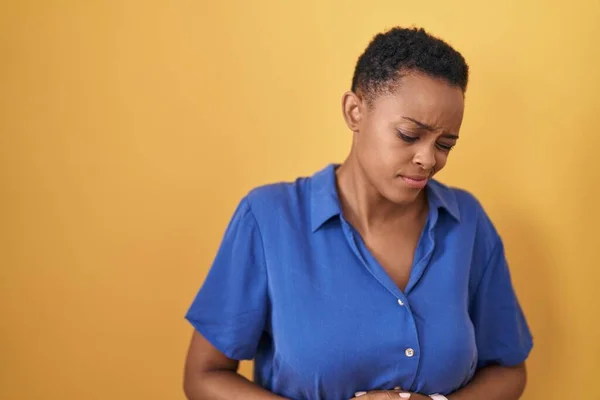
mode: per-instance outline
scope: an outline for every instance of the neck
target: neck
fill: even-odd
[[[384,232],[396,228],[416,219],[421,219],[428,209],[424,191],[421,192],[415,201],[405,204],[394,203],[385,198],[371,183],[358,162],[352,155],[336,170],[338,191],[343,214],[350,223],[363,234],[367,234],[375,232]]]

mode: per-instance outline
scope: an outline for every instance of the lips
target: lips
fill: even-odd
[[[428,177],[426,176],[415,176],[401,175],[401,178],[407,186],[417,189],[421,189],[425,187],[428,181]]]

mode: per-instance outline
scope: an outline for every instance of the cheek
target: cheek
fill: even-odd
[[[449,154],[447,153],[440,152],[436,153],[436,159],[435,170],[436,172],[442,169],[446,165],[448,156]]]
[[[378,126],[368,126],[366,129],[357,134],[357,150],[364,155],[374,159],[373,161],[379,160],[380,161],[387,160],[393,157],[395,153],[398,153],[400,140],[394,135]]]

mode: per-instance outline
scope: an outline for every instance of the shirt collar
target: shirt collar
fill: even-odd
[[[315,173],[311,179],[310,197],[311,215],[311,228],[313,232],[317,231],[322,225],[330,219],[341,214],[341,208],[337,190],[335,170],[338,164],[329,164],[323,169]],[[451,189],[435,180],[431,179],[426,188],[430,208],[445,209],[455,220],[460,221],[460,213],[457,200],[454,193]]]
[[[437,180],[431,179],[428,183],[426,189],[427,191],[429,204],[430,208],[444,209],[458,222],[460,222],[460,212],[458,202],[454,190],[444,185]]]
[[[337,193],[336,178],[335,171],[337,164],[329,164],[328,166],[314,174],[311,180],[310,204],[311,208],[311,228],[314,233],[317,230],[326,222],[333,217],[341,214],[341,210],[339,198]]]

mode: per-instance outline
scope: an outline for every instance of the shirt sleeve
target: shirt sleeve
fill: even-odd
[[[265,326],[268,307],[267,281],[262,240],[256,221],[246,198],[241,201],[228,226],[207,277],[186,314],[186,318],[198,332],[204,336],[209,342],[228,357],[235,360],[252,359],[255,355],[258,343]]]
[[[505,366],[515,366],[525,361],[533,346],[532,337],[524,315],[513,288],[510,274],[504,252],[504,248],[500,240],[492,252],[489,262],[484,272],[471,304],[471,317],[474,325],[478,352],[478,368],[493,364],[497,364]]]

